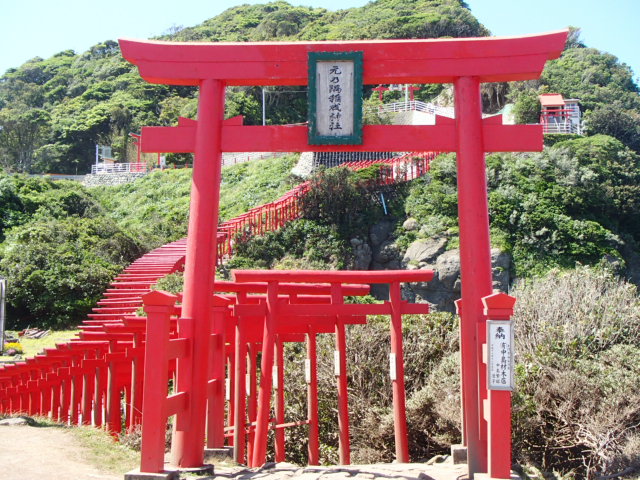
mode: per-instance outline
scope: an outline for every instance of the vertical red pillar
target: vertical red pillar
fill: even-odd
[[[269,282],[267,293],[267,313],[265,317],[262,346],[261,373],[257,415],[256,419],[255,442],[251,465],[253,467],[259,467],[265,464],[269,424],[270,405],[272,386],[272,370],[274,362],[275,329],[277,302],[277,282]]]
[[[144,298],[147,317],[146,337],[147,341],[145,352],[147,365],[155,365],[151,372],[147,372],[144,384],[145,393],[143,403],[142,434],[140,472],[161,473],[164,469],[165,430],[167,421],[165,409],[168,388],[167,375],[169,366],[168,349],[170,330],[170,315],[176,300],[176,296],[163,292],[150,292]]]
[[[397,462],[406,463],[410,461],[409,455],[406,414],[406,400],[404,378],[403,344],[402,327],[402,316],[400,311],[401,299],[400,282],[394,282],[390,284],[391,318],[391,331],[390,336],[391,354],[390,363],[393,399],[395,444],[396,456]]]
[[[305,374],[308,387],[308,394],[307,403],[309,426],[308,461],[309,465],[319,465],[319,430],[318,407],[318,390],[317,367],[317,351],[316,336],[315,332],[311,326],[309,326],[309,332],[307,335],[307,357],[305,365]]]
[[[249,346],[249,363],[248,367],[249,371],[249,391],[248,412],[249,422],[253,424],[256,420],[257,406],[257,359],[258,347],[256,343],[251,343]],[[250,429],[248,445],[248,452],[247,456],[249,460],[251,460],[255,443],[255,426]]]
[[[207,426],[207,448],[224,448],[225,397],[225,368],[226,366],[224,324],[228,319],[227,312],[227,306],[219,306],[214,307],[214,318],[212,327],[211,344],[211,350],[209,353],[209,364],[211,383],[209,394]]]
[[[221,174],[221,130],[224,113],[225,86],[220,80],[205,79],[200,85],[193,174],[185,268],[184,291],[182,309],[183,318],[179,322],[180,331],[188,331],[192,347],[191,355],[178,361],[177,380],[177,392],[188,391],[188,403],[186,411],[175,420],[171,453],[172,463],[180,467],[197,467],[203,465],[205,431],[208,366],[207,362],[213,302],[213,287],[216,259],[216,248],[220,182]]]
[[[284,344],[279,337],[276,346],[276,357],[277,361],[276,370],[277,377],[276,386],[276,424],[280,425],[284,424],[285,416],[285,404],[284,381]],[[275,458],[276,462],[284,462],[286,454],[285,447],[285,430],[281,427],[276,427],[275,434]]]
[[[240,317],[236,326],[235,345],[235,386],[234,401],[235,405],[234,412],[234,462],[245,465],[246,430],[245,426],[246,422],[246,344],[244,336],[244,323]]]
[[[484,342],[485,319],[483,313],[482,298],[492,293],[492,282],[486,173],[483,141],[480,84],[477,77],[460,77],[455,82],[455,105],[457,138],[458,194],[462,295],[461,339],[462,377],[465,404],[468,463],[470,475],[487,471],[486,423],[482,415],[482,402],[486,395],[486,377],[482,360],[482,351],[480,347]]]
[[[335,331],[335,343],[336,349],[334,353],[335,357],[335,373],[337,382],[338,394],[338,415],[339,437],[339,460],[341,465],[350,465],[350,435],[348,405],[347,361],[346,356],[346,337],[345,326],[340,316],[336,316]],[[339,284],[332,284],[331,297],[332,304],[340,304],[343,300]]]

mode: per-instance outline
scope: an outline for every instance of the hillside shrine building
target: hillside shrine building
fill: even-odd
[[[144,127],[142,151],[153,152],[194,152],[194,161],[182,312],[177,328],[191,348],[177,358],[177,381],[173,397],[143,400],[143,446],[141,472],[163,472],[162,459],[144,448],[152,436],[159,450],[167,415],[176,414],[172,444],[172,465],[185,469],[202,467],[205,442],[224,441],[219,417],[207,417],[210,388],[221,390],[210,378],[206,359],[213,358],[214,366],[226,360],[209,356],[218,354],[211,340],[215,334],[214,311],[221,306],[213,296],[222,152],[432,151],[457,153],[462,298],[459,302],[461,355],[462,426],[470,476],[485,474],[492,478],[511,478],[510,389],[495,388],[494,373],[486,364],[494,353],[486,335],[504,338],[510,334],[499,322],[508,320],[515,300],[505,294],[492,294],[492,280],[485,157],[486,152],[542,151],[542,125],[503,125],[499,115],[482,119],[480,83],[538,79],[547,61],[559,57],[565,46],[567,30],[519,37],[335,42],[265,43],[184,43],[120,40],[123,57],[137,66],[143,79],[156,84],[199,86],[198,118],[172,127]],[[361,125],[361,85],[453,83],[455,95],[455,119],[438,116],[435,125]],[[255,272],[235,280],[268,282],[263,332],[262,371],[256,426],[250,437],[254,445],[249,461],[254,467],[264,464],[273,362],[272,315],[280,282],[329,282],[333,287],[326,313],[338,318],[348,312],[340,302],[340,283],[374,283],[380,279],[342,272],[314,276],[313,272]],[[310,85],[310,126],[244,126],[239,118],[224,120],[225,86],[278,86]],[[406,429],[396,428],[396,454],[398,461],[406,461]],[[396,410],[396,373],[401,374],[402,352],[400,348],[394,377],[394,411],[403,413],[404,387],[402,383],[400,407]],[[340,429],[341,461],[348,464],[348,449],[341,453],[349,434]],[[335,84],[345,92],[354,92],[350,100],[335,97]],[[391,310],[403,305],[397,287],[397,299],[391,298]],[[285,310],[292,315],[308,310],[303,305]],[[409,279],[398,273],[390,285],[398,284]],[[153,338],[148,334],[148,351],[153,348]]]

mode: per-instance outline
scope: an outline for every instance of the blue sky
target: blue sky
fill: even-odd
[[[100,41],[122,37],[148,38],[162,33],[174,25],[193,26],[220,13],[227,8],[244,3],[267,3],[248,0],[184,0],[180,1],[152,0],[110,0],[106,2],[89,2],[85,0],[0,0],[0,74],[36,56],[46,58],[62,50],[73,49],[79,54]],[[636,25],[640,19],[640,0],[466,0],[474,15],[496,35],[517,35],[555,30],[571,25],[581,27],[583,41],[589,46],[614,54],[633,69],[637,81],[640,76],[640,28]],[[292,4],[322,7],[332,10],[366,5],[367,0],[288,0]]]

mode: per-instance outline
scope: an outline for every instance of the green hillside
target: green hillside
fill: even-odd
[[[527,154],[494,154],[486,157],[493,245],[510,254],[516,280],[510,292],[517,297],[517,389],[513,398],[514,460],[534,479],[631,478],[640,468],[640,302],[636,286],[640,281],[640,97],[630,69],[611,55],[584,45],[574,29],[562,57],[548,64],[540,80],[482,86],[484,110],[494,112],[513,101],[517,122],[538,122],[540,93],[554,92],[581,99],[587,136],[548,136],[544,152]],[[9,327],[77,325],[118,271],[148,250],[186,235],[191,169],[170,169],[118,187],[83,188],[79,183],[32,178],[16,172],[86,172],[93,159],[95,144],[112,145],[119,160],[135,159],[128,135],[146,125],[175,125],[178,116],[196,117],[197,92],[194,88],[151,85],[141,80],[135,69],[121,58],[117,42],[108,40],[83,53],[64,51],[48,59],[34,59],[0,77],[0,274],[9,278]],[[462,0],[376,0],[363,7],[332,12],[321,8],[294,7],[283,1],[234,7],[196,26],[178,29],[160,38],[183,41],[232,41],[415,38],[489,35]],[[225,267],[346,268],[353,265],[354,245],[369,237],[370,227],[384,217],[378,191],[365,182],[372,171],[357,173],[339,169],[318,172],[310,181],[316,187],[303,203],[305,217],[276,232],[235,244],[237,254]],[[458,325],[455,316],[440,313],[407,319],[408,399],[413,459],[425,459],[459,440]],[[351,398],[355,407],[353,435],[354,457],[361,461],[388,461],[393,450],[392,411],[381,393],[386,387],[387,320],[371,319],[370,330],[348,329],[353,381],[359,386]],[[437,157],[428,176],[384,192],[397,227],[395,242],[401,254],[416,239],[445,238],[448,251],[458,247],[456,168],[454,154]],[[276,198],[293,186],[289,172],[298,156],[292,156],[238,165],[224,169],[220,215],[222,221]],[[304,122],[307,113],[304,88],[267,89],[267,123]],[[261,124],[261,88],[228,88],[226,116],[243,115],[247,124]],[[324,398],[323,457],[332,461],[337,453],[332,400]],[[331,373],[332,338],[325,337],[322,359]],[[424,85],[417,98],[429,101],[443,88]],[[303,384],[291,389],[290,408],[304,410],[306,398],[292,398]],[[302,361],[303,353],[287,349],[287,365]],[[297,459],[304,459],[304,441],[291,441]],[[400,227],[411,216],[417,225],[411,230]],[[329,391],[336,380],[329,374],[322,385]],[[169,162],[183,163],[187,157],[169,156]],[[385,92],[385,101],[398,97],[398,92]]]
[[[125,162],[136,157],[128,135],[146,125],[173,125],[179,116],[194,117],[196,113],[196,88],[150,85],[140,78],[135,68],[121,57],[118,45],[114,40],[108,40],[79,55],[68,49],[47,59],[35,58],[17,68],[8,71],[0,81],[0,166],[12,172],[86,173],[94,159],[95,144],[112,145],[115,157]],[[488,34],[460,0],[379,0],[364,7],[332,12],[327,10],[292,6],[283,1],[259,5],[234,7],[201,24],[161,38],[169,40],[228,41],[283,40],[316,40],[346,38],[405,38],[451,36],[475,36]],[[306,95],[303,88],[284,89],[270,89],[267,99],[268,121],[275,124],[306,121]],[[259,88],[229,88],[226,116],[244,115],[246,124],[261,124],[261,92]]]

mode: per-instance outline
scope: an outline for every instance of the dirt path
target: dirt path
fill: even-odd
[[[0,480],[123,480],[125,472],[117,474],[102,470],[97,466],[89,448],[83,445],[74,433],[66,429],[53,427],[15,426],[0,425]],[[466,466],[444,463],[435,465],[417,464],[388,464],[318,467],[302,467],[284,463],[260,469],[249,469],[241,467],[226,467],[218,464],[215,468],[215,476],[202,476],[200,480],[400,480],[458,480],[466,478]]]
[[[1,468],[0,479],[5,480],[122,480],[124,475],[116,475],[102,472],[89,462],[88,449],[82,445],[72,433],[61,428],[49,427],[15,426],[0,426],[0,464]]]

